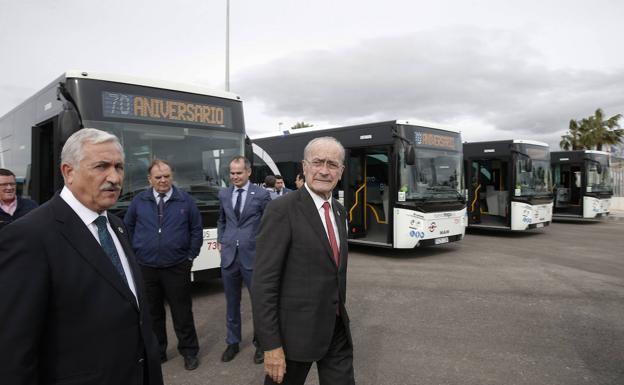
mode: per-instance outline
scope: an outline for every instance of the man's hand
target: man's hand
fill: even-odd
[[[264,369],[266,374],[275,382],[279,384],[283,381],[284,375],[286,372],[286,366],[285,355],[282,347],[278,348],[264,352]]]

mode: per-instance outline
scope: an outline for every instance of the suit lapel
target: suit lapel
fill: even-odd
[[[125,227],[120,219],[114,215],[108,214],[109,221],[114,232],[120,242],[131,270],[131,272],[134,282],[137,296],[135,299],[134,296],[130,291],[131,298],[136,302],[141,300],[141,290],[139,290],[140,284],[142,278],[139,274],[139,267],[135,259],[133,250],[128,239]]]
[[[104,251],[91,232],[78,216],[61,197],[57,195],[52,199],[51,204],[55,214],[56,220],[61,223],[59,229],[61,233],[74,248],[82,258],[86,260],[106,281],[136,306],[136,300],[129,288],[122,280],[109,258]]]
[[[248,211],[248,207],[250,207],[251,202],[255,197],[256,193],[255,186],[256,185],[250,184],[245,201],[244,205],[241,211],[240,218],[240,222],[242,222],[244,218]]]
[[[336,267],[333,257],[333,252],[330,245],[329,240],[318,211],[312,198],[306,188],[303,188],[296,191],[300,192],[300,210],[303,212],[304,216],[314,230],[324,247],[326,251],[327,256],[330,260],[333,266]]]
[[[348,247],[346,223],[346,219],[338,208],[337,200],[333,199],[332,206],[338,229],[339,236],[340,242],[340,261],[339,259],[340,269],[344,269],[346,263],[346,259]]]

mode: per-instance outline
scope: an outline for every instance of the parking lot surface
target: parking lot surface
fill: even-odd
[[[523,233],[469,231],[463,241],[442,246],[405,251],[372,249],[359,247],[350,249],[347,300],[355,346],[355,371],[357,384],[382,385],[416,384],[431,385],[527,385],[624,384],[624,221],[606,221],[599,223],[555,223],[541,230]],[[210,384],[263,384],[262,366],[253,364],[251,308],[247,294],[243,299],[243,341],[239,355],[230,363],[221,363],[220,356],[225,347],[225,300],[220,280],[214,280],[194,286],[194,312],[200,343],[201,366],[193,372],[185,371],[175,348],[176,338],[170,329],[169,361],[162,366],[166,385]],[[313,367],[306,384],[319,384]]]

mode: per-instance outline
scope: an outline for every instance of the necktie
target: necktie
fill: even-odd
[[[333,253],[334,260],[337,266],[339,266],[340,259],[340,254],[335,235],[331,219],[329,212],[330,206],[329,202],[325,202],[323,205],[325,217],[325,221],[327,226],[328,236]]]
[[[123,281],[128,285],[126,277],[120,258],[118,254],[112,238],[107,228],[107,218],[104,216],[99,216],[94,222],[98,229],[98,234],[101,245],[105,252],[109,257],[113,265],[122,278]]]
[[[164,199],[166,195],[165,193],[159,193],[158,196],[159,196],[159,200],[157,208],[158,209],[159,227],[159,234],[161,231],[164,214],[164,205],[165,203]]]
[[[240,215],[242,199],[242,194],[244,191],[244,189],[240,188],[236,190],[238,194],[234,208],[235,213],[237,220],[240,219]]]

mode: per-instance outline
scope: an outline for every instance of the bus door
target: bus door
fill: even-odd
[[[555,171],[553,176],[555,180],[554,203],[554,207],[557,212],[571,214],[582,215],[582,199],[581,188],[582,184],[581,171],[581,166],[578,164],[559,164],[554,167]]]
[[[32,127],[31,166],[31,173],[28,193],[32,199],[41,204],[53,197],[54,193],[61,188],[63,184],[60,169],[60,147],[58,143],[59,134],[55,132],[57,125],[56,119],[52,119]]]
[[[468,212],[470,224],[479,224],[489,226],[510,226],[509,209],[509,186],[508,169],[509,161],[501,159],[472,159],[470,162],[470,171]]]
[[[389,221],[390,209],[388,179],[389,181],[389,147],[371,147],[369,148],[356,148],[348,150],[345,190],[345,207],[348,213],[350,235],[352,239],[359,239],[365,241],[386,244],[390,243]]]

